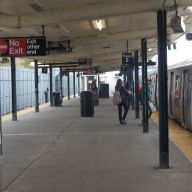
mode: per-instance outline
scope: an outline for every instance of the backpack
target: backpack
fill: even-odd
[[[113,103],[114,105],[118,105],[122,103],[122,99],[119,91],[120,90],[116,91],[113,93]]]

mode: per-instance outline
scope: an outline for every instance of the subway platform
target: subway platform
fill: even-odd
[[[39,113],[32,112],[23,114],[18,117],[18,122],[6,121],[3,122],[3,126],[4,138],[3,137],[4,153],[1,159],[1,191],[8,192],[163,192],[192,192],[192,165],[190,160],[170,141],[170,169],[159,169],[159,147],[158,128],[150,119],[149,134],[143,134],[141,119],[137,120],[135,118],[134,111],[130,110],[127,119],[127,125],[123,126],[118,123],[117,107],[113,105],[111,99],[100,99],[100,105],[95,107],[95,113],[94,117],[80,117],[80,99],[72,99],[69,101],[64,101],[64,107],[45,107],[41,109]]]

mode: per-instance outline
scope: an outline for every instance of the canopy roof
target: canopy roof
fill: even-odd
[[[44,63],[71,62],[80,59],[92,58],[93,66],[100,66],[101,70],[108,71],[120,69],[121,61],[121,53],[126,52],[127,48],[126,42],[128,41],[128,48],[130,53],[137,49],[141,50],[141,39],[146,38],[148,42],[148,56],[149,58],[157,53],[157,23],[156,14],[157,10],[164,9],[168,11],[167,25],[168,35],[167,40],[172,43],[183,34],[174,34],[174,33],[170,26],[170,19],[175,16],[175,6],[173,0],[118,0],[0,0],[0,37],[35,36],[42,36],[42,25],[45,25],[45,36],[47,37],[47,41],[56,41],[71,40],[71,45],[74,50],[70,53],[53,54],[37,58]],[[178,12],[178,16],[183,16],[188,31],[192,26],[192,10],[188,7],[192,5],[192,0],[177,0]],[[106,28],[100,30],[93,28],[92,20],[97,20],[100,19],[105,19]]]

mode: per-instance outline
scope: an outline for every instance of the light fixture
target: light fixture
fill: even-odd
[[[92,24],[94,28],[95,29],[99,29],[100,31],[104,28],[106,28],[105,20],[103,19],[98,19],[96,20],[92,20]]]
[[[149,48],[148,50],[149,52],[152,51],[152,48]]]
[[[192,6],[190,6],[186,8],[188,9],[188,10],[192,12]]]
[[[176,43],[173,43],[173,49],[176,49]]]
[[[186,40],[191,41],[192,39],[192,33],[186,33],[186,37],[185,35],[186,39]]]

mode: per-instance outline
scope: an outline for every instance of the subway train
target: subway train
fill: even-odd
[[[177,66],[173,67],[168,70],[168,114],[171,119],[173,119],[179,123],[180,125],[189,130],[192,131],[192,59],[187,65]],[[152,73],[150,76],[151,81],[152,95],[152,100],[154,104],[158,107],[158,77],[157,73]]]

